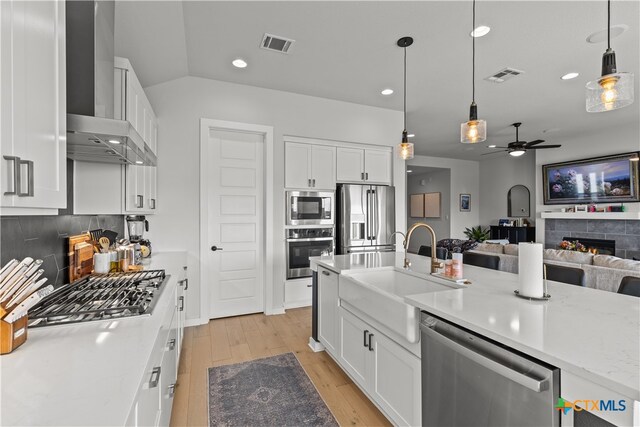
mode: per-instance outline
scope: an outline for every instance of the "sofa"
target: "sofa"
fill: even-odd
[[[629,260],[607,255],[596,255],[588,253],[555,249],[545,249],[543,256],[545,263],[576,267],[583,269],[585,273],[585,286],[596,289],[617,292],[618,288],[623,277],[628,276],[640,277],[640,261]],[[499,270],[518,274],[518,245],[512,244],[499,244],[481,243],[469,251],[490,255],[495,255],[500,258]]]

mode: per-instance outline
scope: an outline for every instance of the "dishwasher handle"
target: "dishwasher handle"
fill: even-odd
[[[506,366],[451,340],[428,326],[421,323],[420,328],[422,332],[439,343],[492,371],[517,383],[535,392],[541,392],[547,390],[549,386],[549,379],[544,379],[539,381],[514,370]]]

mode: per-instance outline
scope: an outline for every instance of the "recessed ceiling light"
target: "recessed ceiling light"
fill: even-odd
[[[470,34],[470,36],[475,37],[480,37],[484,36],[490,32],[490,27],[486,26],[477,26]]]
[[[573,79],[579,76],[579,73],[575,72],[571,72],[561,76],[562,81],[563,80],[568,80]]]
[[[407,170],[407,173],[411,173],[414,171],[411,170]]]
[[[383,95],[387,96],[392,94],[395,92],[391,89],[388,88],[381,91],[382,96]]]
[[[140,165],[144,164],[142,163],[144,162],[139,160],[135,162],[136,164]]]
[[[589,35],[585,40],[589,43],[593,43],[593,44],[605,42],[607,39],[607,29],[603,29]],[[629,26],[622,24],[612,25],[611,27],[610,38],[612,39],[619,36],[629,29]]]
[[[109,143],[114,144],[121,144],[121,141],[114,139],[112,139],[108,141]]]
[[[233,65],[238,68],[246,68],[248,64],[247,63],[246,61],[240,58],[238,58],[232,61],[232,65]]]
[[[415,134],[408,134],[407,136],[408,138],[412,138],[415,137]]]
[[[494,148],[498,147],[494,144],[490,145],[488,145],[488,148]]]

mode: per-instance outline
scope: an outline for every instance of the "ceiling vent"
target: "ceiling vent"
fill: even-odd
[[[283,37],[265,33],[262,40],[260,47],[264,49],[269,50],[275,51],[283,53],[287,53],[295,40],[289,39]]]
[[[519,70],[512,68],[506,67],[490,76],[485,78],[485,80],[495,83],[502,83],[524,73],[524,71]]]

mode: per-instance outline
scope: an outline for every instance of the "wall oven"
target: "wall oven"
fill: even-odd
[[[310,265],[309,257],[327,255],[333,252],[334,246],[333,227],[325,227],[323,228],[294,228],[286,230],[286,237],[287,279],[303,278],[312,276]]]
[[[286,191],[286,223],[293,226],[304,225],[334,225],[334,192],[314,192],[292,191]]]

